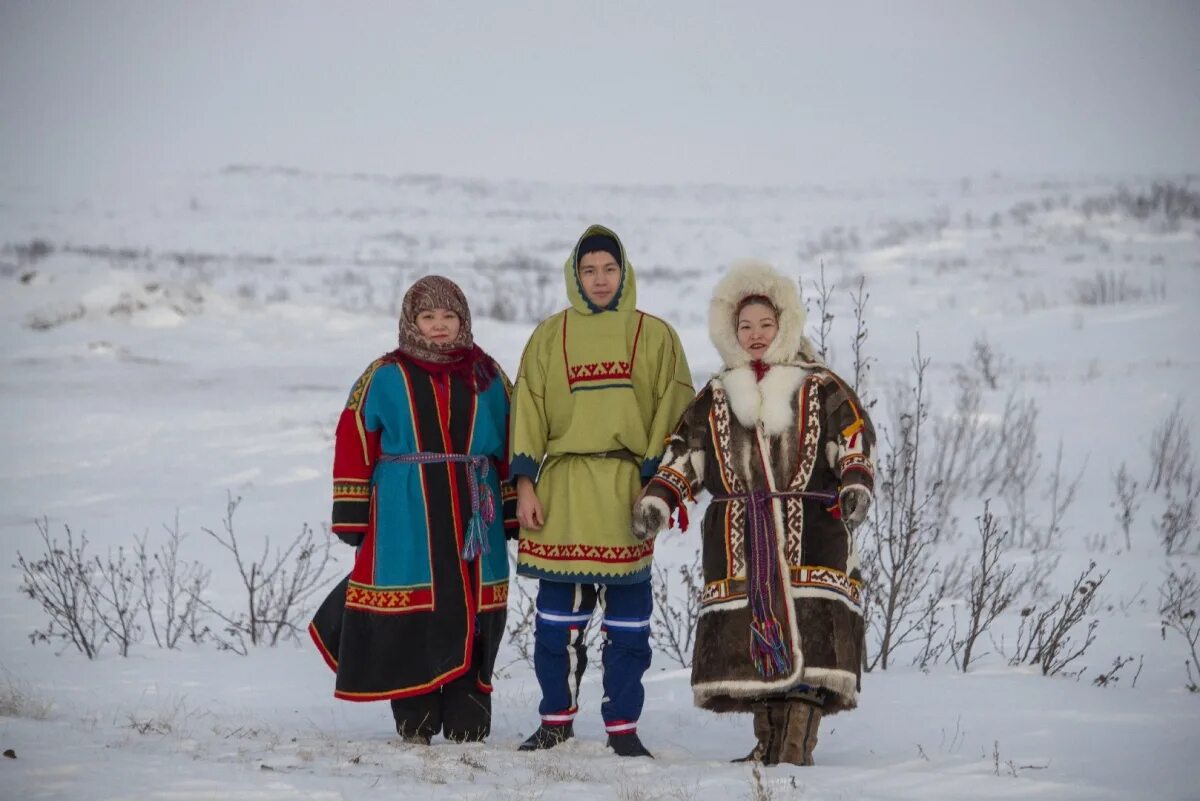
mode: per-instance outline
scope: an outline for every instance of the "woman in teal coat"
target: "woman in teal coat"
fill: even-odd
[[[404,297],[398,349],[371,364],[353,387],[335,433],[333,534],[357,548],[354,568],[320,607],[309,629],[315,643],[336,675],[335,697],[353,701],[390,700],[399,735],[410,741],[426,743],[439,732],[454,741],[481,740],[490,732],[491,671],[505,627],[508,581],[503,505],[508,507],[511,533],[515,536],[515,498],[504,479],[510,386],[496,362],[472,342],[470,311],[461,290],[448,279],[433,275],[418,280]]]

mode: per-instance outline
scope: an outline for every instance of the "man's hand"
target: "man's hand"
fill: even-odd
[[[839,501],[843,521],[849,528],[855,528],[865,520],[872,500],[871,493],[863,486],[853,485],[843,489],[840,494]]]
[[[540,531],[545,522],[545,513],[532,481],[526,476],[519,476],[517,480],[517,517],[521,528],[534,531]]]
[[[632,520],[632,532],[637,541],[643,541],[659,533],[665,526],[670,515],[670,511],[665,502],[659,498],[652,496],[643,496],[636,501],[633,511]]]

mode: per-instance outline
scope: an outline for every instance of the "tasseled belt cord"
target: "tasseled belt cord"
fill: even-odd
[[[490,553],[490,546],[485,533],[496,517],[496,504],[494,494],[487,480],[490,472],[490,460],[488,456],[429,452],[416,452],[407,454],[384,454],[379,457],[381,461],[412,464],[463,463],[468,465],[467,475],[472,515],[467,528],[461,555],[466,562],[474,561],[481,553]]]
[[[747,505],[747,519],[750,560],[748,575],[751,610],[752,614],[750,648],[753,663],[758,673],[767,678],[791,672],[792,667],[791,653],[785,647],[782,627],[774,612],[774,596],[779,569],[777,546],[778,537],[770,500],[777,498],[799,497],[836,503],[837,494],[799,491],[779,492],[758,490],[743,494],[714,496],[713,501],[745,501]]]

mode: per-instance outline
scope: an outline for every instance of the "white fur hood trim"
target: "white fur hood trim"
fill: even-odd
[[[798,355],[802,361],[812,362],[818,360],[813,345],[803,333],[806,318],[797,283],[775,271],[770,265],[755,261],[743,261],[734,265],[718,283],[714,289],[709,312],[709,333],[712,341],[727,368],[738,368],[749,364],[751,359],[737,341],[735,316],[738,304],[749,295],[766,296],[779,311],[777,336],[764,354],[763,361],[770,364],[780,364],[796,361]]]
[[[722,386],[728,398],[731,410],[740,423],[747,428],[755,428],[761,421],[764,433],[776,437],[795,425],[796,419],[791,400],[799,391],[808,371],[805,367],[794,365],[774,365],[760,381],[756,379],[753,368],[748,366],[734,368],[719,374],[714,380]]]

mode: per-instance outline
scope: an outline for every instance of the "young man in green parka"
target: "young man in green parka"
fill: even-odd
[[[550,748],[573,736],[578,687],[587,663],[584,633],[598,600],[602,607],[604,701],[601,708],[610,746],[621,756],[651,756],[638,737],[637,724],[645,698],[641,680],[650,663],[651,571],[653,539],[641,543],[632,535],[632,507],[645,481],[655,473],[667,438],[695,394],[679,335],[667,322],[637,310],[635,275],[615,232],[595,224],[583,233],[563,268],[571,306],[538,324],[525,349],[514,389],[511,437],[511,474],[517,483],[520,530],[518,575],[540,578],[535,629],[535,670],[542,693],[540,726],[520,747],[521,751]]]

